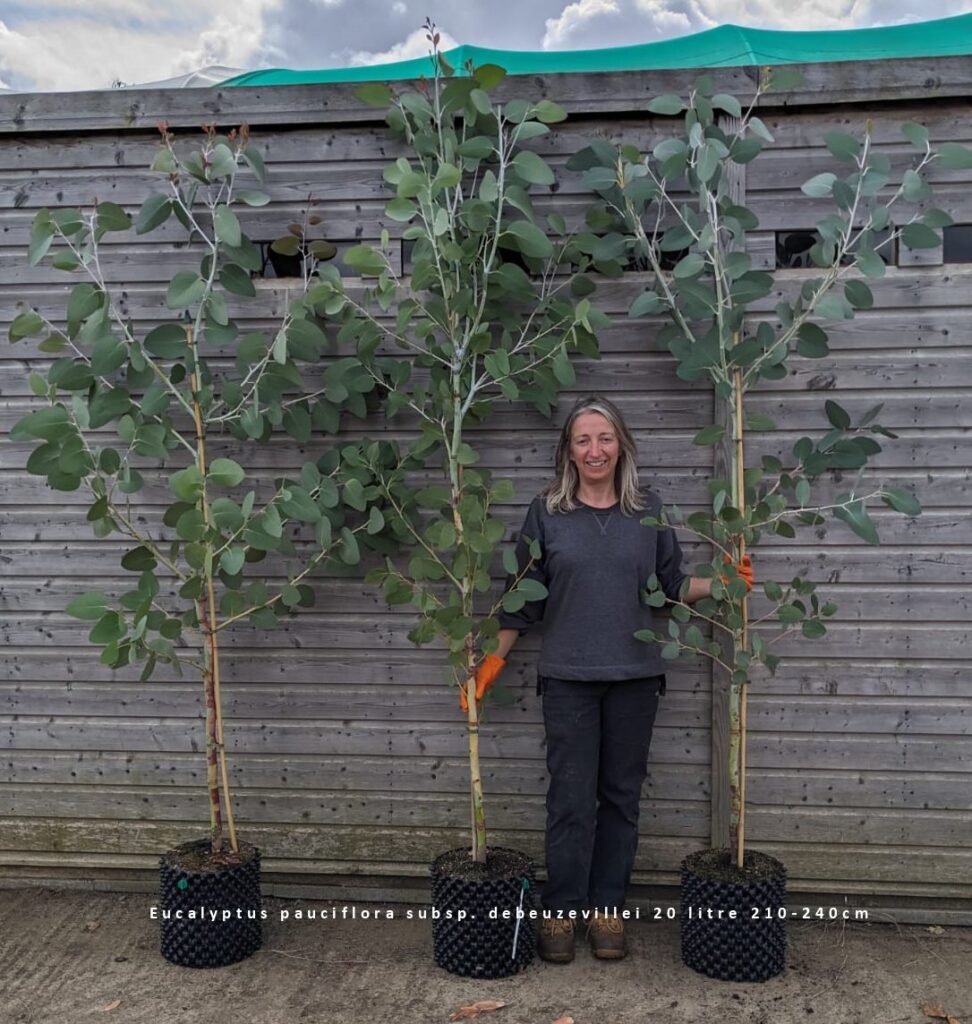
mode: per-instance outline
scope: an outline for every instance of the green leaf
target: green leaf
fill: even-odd
[[[213,218],[214,225],[218,239],[233,247],[238,247],[242,241],[242,231],[236,214],[226,205],[218,205],[214,213]]]
[[[532,111],[537,120],[544,124],[557,123],[563,121],[567,118],[567,114],[563,107],[549,100],[543,100],[533,106]],[[520,138],[525,137],[521,131]]]
[[[24,338],[36,335],[44,331],[46,325],[40,315],[32,311],[28,311],[17,315],[11,323],[9,330],[9,340],[14,343]]]
[[[235,198],[246,205],[252,207],[261,207],[267,205],[270,201],[270,196],[265,192],[257,190],[241,190],[235,193]]]
[[[915,147],[922,151],[926,150],[929,137],[928,129],[923,125],[913,122],[905,122],[899,127],[905,138]]]
[[[834,516],[847,524],[853,532],[870,544],[879,544],[879,538],[875,527],[860,501],[856,501],[845,508],[839,508],[834,511]]]
[[[698,432],[693,439],[693,444],[701,446],[711,445],[716,443],[721,440],[724,434],[724,427],[721,425],[709,425]]]
[[[503,610],[510,614],[514,614],[522,609],[526,603],[526,598],[520,593],[516,591],[508,591],[502,596],[501,603]]]
[[[167,290],[166,303],[169,309],[185,309],[202,298],[206,290],[206,283],[198,274],[190,271],[180,271],[173,276]]]
[[[106,202],[97,205],[95,209],[98,228],[107,231],[121,231],[128,230],[132,224],[130,216],[117,204]]]
[[[705,267],[705,260],[701,253],[693,252],[682,258],[675,266],[672,271],[673,275],[676,279],[683,279],[692,277],[700,273]]]
[[[386,203],[385,210],[388,217],[398,222],[406,223],[416,216],[418,212],[418,207],[413,201],[403,198],[395,198]]]
[[[495,64],[484,64],[475,68],[473,73],[476,80],[481,88],[487,90],[494,88],[506,77],[506,70]]]
[[[131,549],[124,554],[121,560],[122,567],[128,571],[143,572],[154,569],[157,564],[156,557],[150,549],[143,544]]]
[[[552,185],[555,180],[554,173],[542,158],[532,151],[524,150],[518,153],[512,162],[512,168],[519,176],[529,183],[539,185]]]
[[[956,143],[943,143],[937,148],[938,158],[942,167],[952,170],[964,170],[972,168],[972,149]]]
[[[240,265],[233,263],[228,263],[220,269],[218,277],[220,284],[230,293],[247,297],[255,297],[256,290],[249,272]]]
[[[343,261],[361,276],[379,276],[386,268],[385,261],[381,254],[371,246],[360,244],[350,247],[344,254]]]
[[[531,222],[524,220],[519,220],[506,225],[502,236],[512,236],[515,241],[520,252],[527,256],[541,258],[548,258],[552,253],[553,249],[552,244],[543,231]]]
[[[104,615],[107,609],[107,596],[99,592],[86,592],[71,600],[65,610],[67,615],[83,620],[98,620]]]
[[[901,230],[901,241],[910,249],[934,248],[943,243],[938,233],[923,223],[912,223],[904,226]]]
[[[185,328],[177,324],[163,324],[149,332],[143,342],[143,347],[152,355],[162,359],[180,359],[187,355],[188,351],[186,333]]]
[[[909,492],[901,489],[889,489],[882,496],[883,502],[896,511],[911,517],[921,515],[921,505],[917,498]]]
[[[153,194],[148,197],[143,204],[135,223],[136,234],[145,234],[165,222],[171,214],[173,207],[173,200],[167,196],[159,194]]]
[[[343,499],[345,504],[359,511],[364,511],[367,505],[367,500],[364,494],[364,488],[360,481],[354,478],[350,478],[344,486]]]
[[[874,302],[872,293],[868,285],[862,281],[854,279],[847,282],[844,289],[847,300],[857,309],[869,309],[873,307]]]
[[[50,212],[46,208],[38,211],[32,224],[28,256],[30,265],[35,266],[44,258],[52,243],[55,231]]]
[[[823,319],[838,320],[851,319],[853,315],[853,310],[845,298],[836,293],[830,292],[822,296],[815,306],[814,312]]]
[[[825,412],[830,423],[835,427],[841,430],[845,430],[849,428],[851,424],[851,419],[848,413],[838,404],[830,399],[825,402]]]
[[[88,638],[90,642],[98,644],[108,644],[121,638],[125,633],[124,621],[117,612],[109,611],[101,616],[89,634]]]
[[[340,531],[340,540],[337,551],[339,559],[345,564],[350,566],[358,564],[360,560],[360,553],[356,537],[352,531],[346,527],[342,527]]]
[[[521,595],[528,601],[537,601],[544,600],[548,595],[548,591],[545,585],[537,580],[528,577],[521,580],[516,586],[515,592]]]
[[[393,102],[394,96],[389,86],[383,83],[366,83],[354,90],[354,96],[369,106],[378,107],[387,107]]]
[[[827,630],[823,623],[818,620],[805,620],[802,625],[802,630],[803,636],[810,639],[814,639],[822,637],[826,634]]]
[[[714,108],[721,109],[733,117],[741,117],[742,113],[741,106],[739,100],[733,96],[721,93],[713,96],[710,102]]]
[[[235,576],[242,570],[245,560],[245,549],[241,546],[235,545],[224,550],[220,556],[220,566],[227,575],[231,576]]]
[[[857,159],[861,151],[861,143],[852,136],[846,133],[833,131],[826,133],[824,137],[825,144],[832,154],[839,160],[853,162]]]
[[[831,172],[823,172],[807,180],[801,187],[801,191],[809,197],[818,198],[822,198],[831,195],[835,183],[837,179],[835,174]]]
[[[639,316],[656,314],[662,311],[664,304],[662,299],[659,295],[652,291],[646,291],[637,296],[628,311],[628,316],[633,318]]]
[[[652,99],[648,105],[648,110],[652,113],[667,116],[671,116],[681,113],[685,108],[685,103],[679,96],[672,94],[662,94]]]
[[[245,470],[235,461],[228,458],[216,458],[209,466],[207,475],[215,484],[225,487],[236,487],[245,479]]]
[[[196,465],[191,465],[174,473],[170,479],[170,487],[176,496],[186,501],[194,501],[202,495],[204,487],[203,478]]]

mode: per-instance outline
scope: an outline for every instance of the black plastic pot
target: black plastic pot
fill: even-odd
[[[487,869],[497,860],[505,861],[504,877],[463,877],[462,861],[469,865],[468,849],[448,851],[435,859],[430,868],[432,880],[432,921],[434,960],[437,965],[456,975],[492,979],[514,975],[531,964],[535,955],[535,923],[528,913],[534,909],[535,869],[529,858],[515,850],[491,847],[488,854]],[[517,931],[518,910],[524,911]]]
[[[236,963],[250,956],[260,948],[262,939],[260,873],[260,852],[254,848],[245,848],[241,864],[221,866],[216,869],[196,871],[177,866],[181,856],[202,853],[209,848],[209,839],[184,844],[160,858],[160,882],[159,907],[161,953],[168,962],[184,967],[218,967]]]
[[[682,960],[690,968],[709,977],[736,982],[763,982],[781,973],[785,967],[786,949],[785,925],[786,869],[777,859],[750,851],[746,853],[744,870],[755,876],[744,882],[733,882],[717,876],[732,873],[730,852],[706,850],[690,855],[681,865],[681,904],[680,911]],[[729,917],[729,911],[736,911],[734,920]]]

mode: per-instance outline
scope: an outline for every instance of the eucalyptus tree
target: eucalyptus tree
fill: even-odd
[[[213,857],[231,863],[239,852],[230,794],[221,695],[221,644],[229,629],[244,623],[269,630],[284,616],[315,603],[311,575],[318,567],[357,564],[360,541],[383,528],[378,509],[364,516],[375,487],[363,465],[351,466],[335,447],[301,466],[298,476],[271,478],[245,466],[278,428],[299,444],[337,430],[342,409],[363,416],[375,384],[373,376],[338,360],[319,379],[314,368],[328,344],[308,296],[318,278],[318,258],[334,254],[324,240],[308,241],[308,218],[281,248],[299,252],[303,263],[284,315],[268,333],[238,323],[258,294],[251,275],[262,268],[261,250],[245,235],[236,210],[266,205],[264,161],[244,127],[224,137],[209,127],[202,147],[180,156],[174,135],[164,127],[154,166],[161,188],[145,200],[134,220],[120,205],[102,201],[90,209],[43,209],[34,218],[29,253],[31,265],[44,261],[83,280],[71,287],[64,314],[27,308],[11,323],[10,341],[40,335],[39,352],[53,358],[46,374],[30,373],[30,387],[43,407],[29,412],[12,428],[11,439],[36,443],[26,467],[58,492],[85,490],[91,500],[86,517],[96,537],[128,540],[120,565],[137,578],[116,600],[101,591],[86,592],[68,603],[67,614],[92,623],[89,640],[101,648],[101,662],[115,670],[141,663],[141,680],[148,680],[159,665],[200,674],[205,693],[207,782]],[[184,268],[173,273],[166,289],[162,322],[151,325],[127,316],[119,278],[126,275],[104,238],[154,232],[168,224],[167,239],[186,234]],[[224,849],[224,814],[230,842]],[[212,455],[221,448],[238,456]]]
[[[749,432],[772,432],[777,426],[768,416],[747,410],[748,399],[761,382],[783,380],[793,356],[819,360],[829,354],[827,326],[846,322],[875,303],[870,283],[885,275],[884,253],[899,243],[914,249],[940,245],[939,229],[951,222],[949,215],[931,205],[930,169],[972,166],[972,151],[953,143],[932,147],[927,129],[916,123],[901,124],[902,137],[915,151],[911,166],[895,177],[889,156],[876,147],[869,122],[860,138],[835,130],[824,137],[835,168],[815,174],[801,186],[817,217],[810,257],[814,272],[797,277],[755,268],[745,238],[759,223],[738,187],[740,168],[757,159],[774,136],[756,112],[766,90],[790,87],[784,73],[762,81],[745,107],[735,96],[716,93],[711,77],[700,77],[687,97],[660,95],[648,105],[653,113],[671,117],[672,130],[646,154],[631,146],[594,142],[568,162],[600,198],[587,217],[616,263],[646,271],[646,286],[630,305],[629,316],[662,318],[656,337],[675,357],[679,379],[710,382],[724,415],[693,437],[698,446],[720,446],[724,470],[707,484],[712,507],[684,514],[675,506],[651,525],[685,530],[711,545],[712,558],[696,572],[712,579],[712,596],[693,604],[667,600],[655,577],[648,580],[644,597],[651,606],[672,608],[667,633],[645,631],[640,638],[662,644],[662,656],[672,660],[684,652],[713,659],[729,675],[731,825],[737,866],[742,867],[744,852],[745,716],[747,685],[757,664],[775,672],[779,659],[772,649],[786,635],[822,638],[837,605],[819,600],[814,582],[800,577],[762,584],[769,610],[750,621],[746,585],[735,569],[750,548],[766,536],[790,538],[835,517],[871,545],[879,540],[869,508],[879,502],[909,517],[921,513],[918,498],[904,489],[865,480],[868,461],[894,433],[879,424],[880,404],[855,419],[834,399],[823,403],[827,426],[820,437],[801,436],[790,450],[752,460],[744,445]],[[775,622],[783,628],[770,638],[759,628]]]
[[[508,549],[502,559],[513,580],[499,600],[492,595],[491,570],[506,530],[494,507],[513,498],[512,485],[484,468],[470,428],[486,420],[499,402],[519,402],[550,416],[560,387],[574,384],[573,353],[597,357],[595,330],[607,322],[587,298],[595,286],[583,272],[590,262],[555,211],[540,219],[530,186],[553,187],[556,177],[548,161],[523,143],[542,138],[567,115],[552,101],[511,98],[499,104],[489,94],[506,76],[497,66],[468,67],[458,76],[439,52],[434,27],[428,26],[435,70],[434,78],[399,93],[380,83],[362,87],[357,94],[371,104],[387,108],[387,123],[406,151],[383,172],[394,193],[385,206],[387,216],[403,225],[402,238],[410,250],[410,267],[403,273],[387,234],[379,248],[359,245],[344,259],[375,285],[356,296],[330,268],[312,295],[330,315],[342,317],[341,334],[354,339],[362,365],[387,388],[386,412],[409,417],[418,435],[408,443],[375,445],[363,452],[364,463],[377,480],[389,531],[411,553],[369,573],[391,605],[413,604],[420,616],[408,637],[418,645],[443,640],[448,649],[448,679],[465,690],[471,780],[472,860],[486,862],[486,827],[479,759],[479,712],[475,695],[475,672],[483,654],[496,650],[499,607],[514,611],[547,593]],[[379,345],[406,355],[392,360],[376,354]],[[533,559],[541,555],[536,539],[530,539]]]

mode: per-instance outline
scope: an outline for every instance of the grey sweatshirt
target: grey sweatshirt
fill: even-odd
[[[626,517],[617,503],[609,509],[596,509],[582,505],[570,513],[548,514],[543,496],[535,498],[530,505],[516,547],[518,563],[522,568],[530,561],[527,539],[539,540],[543,556],[526,574],[548,587],[547,599],[527,603],[519,612],[499,614],[501,628],[516,628],[521,634],[542,620],[542,645],[537,674],[564,680],[609,681],[664,675],[659,645],[634,639],[634,632],[643,629],[657,629],[651,608],[643,603],[640,594],[653,572],[669,598],[676,599],[686,575],[682,570],[682,553],[673,529],[659,530],[639,522],[645,516],[658,516],[662,506],[659,496],[645,490],[646,510]]]

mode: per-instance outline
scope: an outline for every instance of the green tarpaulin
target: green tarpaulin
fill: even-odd
[[[817,32],[775,31],[727,25],[684,37],[645,44],[593,50],[547,51],[542,52],[490,49],[464,45],[445,52],[448,62],[458,69],[470,61],[475,65],[498,64],[511,74],[599,72],[864,60],[965,55],[972,53],[972,13],[946,19],[886,27]],[[314,70],[269,69],[245,73],[221,83],[219,87],[404,80],[432,75],[432,59],[425,57],[382,65]]]

